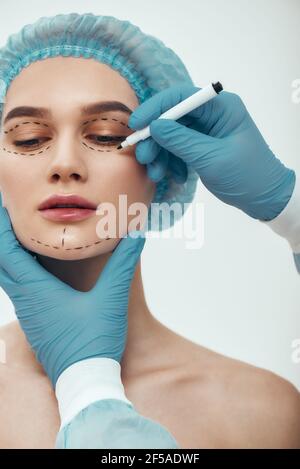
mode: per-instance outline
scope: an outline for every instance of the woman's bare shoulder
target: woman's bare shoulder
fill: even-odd
[[[9,332],[13,330],[14,327],[17,322],[18,321],[12,321],[0,326],[0,338],[5,338]]]
[[[250,446],[265,448],[300,448],[300,394],[296,387],[289,381],[273,372],[268,370],[246,364],[239,364],[233,364],[226,377],[226,396],[231,405],[232,410],[237,409],[237,422],[241,417],[247,424],[248,431],[246,435]],[[235,401],[230,400],[231,394],[235,396]]]
[[[225,443],[225,447],[232,442],[232,447],[291,448],[300,448],[300,394],[297,388],[289,381],[273,372],[247,363],[224,355],[184,339],[185,361],[193,364],[193,371],[197,377],[194,387],[195,402],[201,400],[205,402],[215,424],[221,425],[224,435],[228,434],[229,440]],[[198,402],[199,411],[203,411]]]
[[[0,339],[7,341],[10,343],[14,340],[18,339],[19,337],[23,335],[23,334],[18,321],[17,320],[13,320],[1,326],[0,327]]]
[[[11,349],[11,346],[15,336],[14,330],[16,329],[13,323],[7,323],[9,324],[2,325],[0,328],[0,365],[6,365],[7,363],[7,359],[8,353]],[[3,369],[4,368],[0,366],[0,373]]]
[[[55,439],[59,426],[59,417],[56,398],[49,380],[36,359],[17,320],[0,327],[0,338],[6,345],[6,362],[0,365],[0,400],[6,404],[0,407],[0,448],[53,448]]]
[[[17,359],[18,353],[22,348],[22,352],[30,348],[25,338],[25,336],[17,320],[14,320],[0,327],[0,341],[2,350],[5,350],[7,365],[9,359]]]

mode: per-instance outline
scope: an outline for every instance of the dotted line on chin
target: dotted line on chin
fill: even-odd
[[[33,238],[29,238],[33,241],[46,247],[54,248],[55,249],[60,250],[58,249],[67,250],[77,250],[91,247],[92,246],[96,245],[104,241],[111,239],[110,237],[106,237],[105,239],[99,240],[91,244],[83,246],[80,246],[72,248],[64,248],[64,238],[62,241],[62,245],[61,247],[52,245],[45,243],[44,243],[39,240]]]
[[[49,245],[51,244],[44,243],[39,240],[33,238],[29,238],[33,241],[46,247],[51,247],[55,249],[70,250],[77,250],[85,248],[88,248],[95,245],[99,244],[104,241],[111,239],[113,239],[108,236],[105,238],[101,240],[99,240],[91,244],[83,246],[79,246],[74,248],[64,248],[64,238],[67,227],[66,226],[63,230],[62,242],[61,247],[57,246]],[[117,246],[113,249],[113,253],[116,250]],[[127,230],[126,236],[128,235],[128,231]]]

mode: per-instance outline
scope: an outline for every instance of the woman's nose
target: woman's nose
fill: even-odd
[[[78,180],[85,181],[88,176],[88,172],[86,162],[84,156],[78,147],[79,146],[69,142],[67,143],[57,145],[55,149],[52,147],[53,157],[51,163],[48,169],[48,179],[52,181],[56,181],[60,180],[63,182],[67,182],[70,180]]]

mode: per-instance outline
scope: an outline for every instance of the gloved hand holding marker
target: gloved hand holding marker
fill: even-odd
[[[161,114],[159,118],[172,119],[176,120],[185,115],[199,106],[203,104],[214,97],[224,89],[219,81],[218,83],[213,83],[204,88],[199,90],[195,93],[190,96],[177,104],[162,114]],[[151,135],[150,126],[148,126],[128,136],[125,141],[121,143],[118,149],[125,148],[147,138]]]
[[[169,165],[177,170],[177,181],[183,183],[186,179],[186,165],[191,166],[197,173],[208,190],[225,203],[239,208],[252,217],[264,221],[272,220],[285,208],[294,190],[296,177],[294,170],[288,168],[273,154],[248,112],[241,98],[236,94],[224,91],[218,94],[222,89],[222,85],[217,83],[199,91],[199,88],[189,85],[173,86],[156,94],[143,103],[131,114],[128,125],[131,129],[140,130],[147,126],[152,136],[148,138],[146,129],[138,135],[146,140],[136,139],[136,132],[125,139],[129,144],[137,142],[136,157],[139,162],[147,165],[148,176],[156,182],[164,176]],[[176,115],[178,103],[184,105],[186,98],[190,98],[189,105]],[[196,104],[196,98],[203,96],[203,101]]]
[[[161,114],[159,119],[172,119],[177,120],[184,116],[217,95],[223,88],[220,82],[213,83],[202,89],[198,90],[193,94]],[[179,158],[173,155],[172,159],[169,160],[169,156],[167,150],[161,149],[154,162],[147,165],[149,178],[157,182],[164,177],[169,162],[172,169],[174,179],[179,183],[184,183],[187,178],[187,171],[186,164]],[[135,144],[151,136],[150,125],[137,131],[127,137],[117,148],[118,149],[126,148],[127,146]],[[156,154],[157,144],[155,144],[153,150],[153,154]]]

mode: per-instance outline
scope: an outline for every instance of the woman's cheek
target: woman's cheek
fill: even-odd
[[[137,217],[143,219],[154,196],[156,185],[152,180],[148,178],[146,165],[142,165],[135,160],[133,155],[132,160],[128,160],[119,161],[114,168],[111,166],[109,173],[106,173],[106,190],[104,191],[107,195],[107,200],[114,205],[117,218],[117,231],[119,232],[121,223],[122,226],[121,230],[123,234],[123,222],[128,226],[132,220],[136,221]],[[141,204],[140,207],[136,204]]]
[[[19,217],[29,211],[32,212],[32,207],[34,207],[34,201],[30,194],[32,194],[32,189],[36,183],[27,184],[29,183],[23,181],[19,181],[17,177],[11,176],[7,177],[2,177],[0,183],[0,187],[3,206],[8,209],[11,216],[13,217],[17,216]]]
[[[129,159],[125,160],[117,166],[119,168],[114,170],[111,176],[113,179],[113,190],[116,195],[121,194],[127,194],[128,200],[130,203],[137,202],[142,202],[148,205],[151,201],[155,192],[156,184],[147,176],[147,167],[137,162],[134,155]]]
[[[21,158],[9,156],[4,152],[0,152],[0,190],[6,200],[8,206],[12,203],[20,204],[31,199],[33,195],[33,187],[39,186],[43,183],[40,175],[40,171],[37,167],[37,163],[33,164],[26,161]]]

